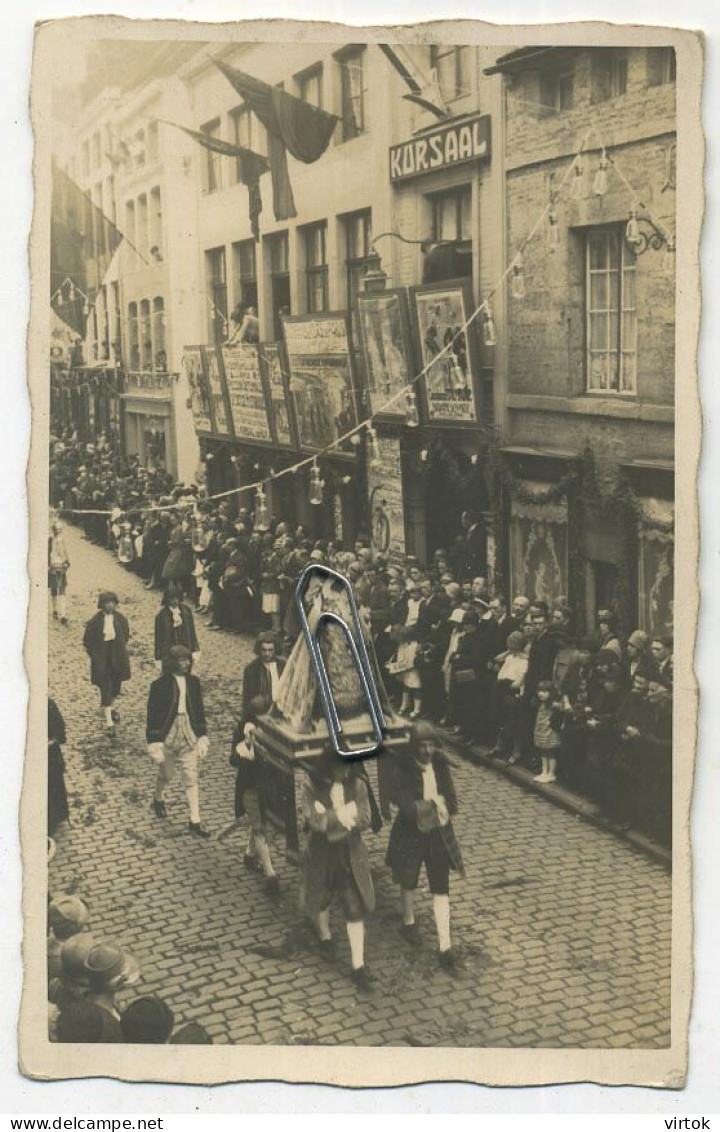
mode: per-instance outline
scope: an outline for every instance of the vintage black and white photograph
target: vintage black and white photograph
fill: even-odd
[[[365,1084],[451,1077],[519,1084],[541,1081],[681,1082],[685,1069],[690,941],[686,819],[694,754],[694,481],[699,439],[691,432],[676,466],[676,400],[695,406],[693,349],[676,349],[678,278],[693,265],[698,228],[685,218],[702,166],[679,158],[698,132],[679,128],[682,83],[700,92],[696,37],[666,29],[511,30],[463,23],[385,43],[381,29],[271,30],[92,18],[48,23],[38,31],[35,62],[36,224],[33,390],[38,483],[33,481],[35,632],[28,638],[36,719],[47,720],[47,751],[26,782],[29,889],[23,1058],[31,1073],[207,1081],[269,1076]],[[329,727],[323,673],[334,697],[342,744]],[[196,1046],[172,1057],[134,1045]],[[198,1046],[243,1047],[234,1059]],[[674,560],[677,527],[689,568]]]

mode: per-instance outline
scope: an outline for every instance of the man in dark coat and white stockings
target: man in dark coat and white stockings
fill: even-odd
[[[111,737],[115,735],[115,725],[120,715],[114,707],[115,701],[123,682],[129,680],[131,674],[127,645],[130,633],[128,621],[117,609],[118,603],[117,594],[111,591],[102,591],[98,599],[98,612],[86,624],[83,641],[84,646],[91,660],[91,681],[100,690],[106,733]]]
[[[457,812],[457,798],[452,778],[449,761],[436,745],[434,731],[430,723],[420,722],[412,728],[408,750],[393,756],[393,779],[392,800],[399,809],[391,830],[386,859],[392,871],[393,881],[401,886],[403,935],[413,946],[419,946],[419,935],[414,916],[414,896],[423,862],[426,868],[438,938],[440,966],[449,971],[456,969],[450,935],[449,874],[451,869],[464,874],[463,858],[449,816]]]
[[[177,645],[170,648],[165,661],[163,674],[152,683],[148,697],[146,735],[149,756],[158,766],[152,809],[158,818],[166,818],[165,790],[180,764],[190,813],[189,830],[195,836],[207,838],[212,835],[201,822],[199,804],[198,763],[206,757],[209,747],[202,691],[199,679],[191,673],[192,655],[186,647]]]

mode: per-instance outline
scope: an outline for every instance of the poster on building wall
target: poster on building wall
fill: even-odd
[[[203,350],[209,390],[213,413],[215,432],[219,437],[228,437],[231,433],[231,427],[228,413],[225,383],[225,377],[222,354],[220,348],[205,346]]]
[[[390,399],[401,390],[415,374],[407,295],[405,289],[396,289],[376,294],[360,295],[358,299],[358,318],[366,387],[370,413],[377,414]],[[381,415],[404,416],[406,408],[405,400],[401,397],[383,411]]]
[[[355,390],[354,373],[350,352],[348,319],[344,312],[285,317],[283,323],[290,379],[290,386],[295,412],[300,447],[313,450],[324,448],[334,443],[357,423],[354,395]],[[353,452],[348,441],[343,447],[346,452]]]
[[[281,343],[269,342],[260,344],[260,356],[270,400],[270,419],[274,434],[275,443],[281,446],[293,447],[294,444],[290,413],[290,402],[287,371],[283,361]]]
[[[642,501],[645,520],[640,527],[639,537],[638,602],[639,627],[649,633],[672,637],[674,616],[674,508],[671,501],[645,497]]]
[[[427,287],[411,288],[416,337],[422,368],[429,367],[420,387],[426,423],[475,424],[478,420],[478,409],[474,376],[479,370],[474,326],[459,333],[473,309],[471,286],[466,279]]]
[[[265,388],[260,366],[259,349],[256,344],[228,343],[221,348],[230,403],[233,428],[236,438],[269,443],[274,439],[270,428]]]
[[[210,396],[205,367],[202,346],[185,346],[181,363],[183,372],[187,380],[195,429],[198,434],[210,435],[213,431]]]
[[[525,503],[513,499],[511,507],[511,557],[512,597],[525,595],[531,600],[542,600],[549,603],[556,598],[568,594],[568,549],[567,508],[565,503]]]
[[[393,561],[403,561],[406,548],[403,490],[400,443],[396,438],[378,437],[377,444],[379,461],[368,460],[367,477],[371,532],[371,542],[373,553],[382,555]]]

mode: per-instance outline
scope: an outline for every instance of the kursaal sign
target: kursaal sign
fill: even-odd
[[[423,135],[390,147],[390,178],[393,183],[430,172],[453,167],[469,162],[489,159],[491,134],[489,115],[480,115],[461,122],[440,127]]]

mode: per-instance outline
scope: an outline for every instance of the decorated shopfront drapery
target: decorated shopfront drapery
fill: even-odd
[[[512,596],[525,595],[531,598],[549,602],[568,593],[568,515],[566,502],[528,503],[513,498],[511,505],[511,562]],[[529,488],[542,489],[543,485],[527,484]]]

